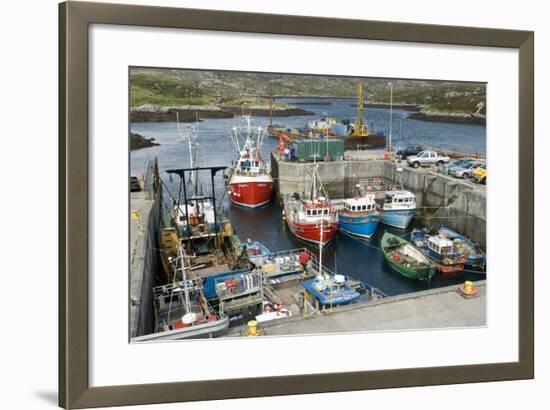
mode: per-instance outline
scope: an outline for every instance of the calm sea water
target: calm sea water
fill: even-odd
[[[377,235],[369,241],[361,240],[339,233],[323,251],[323,260],[327,267],[340,273],[347,274],[377,287],[389,295],[399,294],[426,289],[427,284],[402,277],[386,265],[377,240],[387,227],[380,225]],[[272,252],[304,246],[317,253],[317,247],[298,240],[291,234],[282,219],[280,206],[274,202],[262,208],[254,210],[231,206],[225,193],[225,184],[221,174],[215,179],[216,198],[220,206],[227,211],[234,227],[241,240],[249,239],[262,241]],[[393,110],[393,144],[399,146],[422,144],[457,149],[467,147],[473,152],[485,153],[485,127],[477,125],[425,122],[407,119],[407,111]],[[160,123],[131,123],[131,131],[147,137],[153,137],[162,145],[131,152],[131,174],[139,176],[148,160],[157,156],[162,179],[173,195],[177,196],[179,184],[178,176],[170,179],[164,171],[169,169],[189,167],[189,155],[186,144],[178,136],[176,122]],[[199,124],[199,162],[201,166],[228,166],[238,156],[229,135],[233,126],[242,125],[242,118],[236,117],[231,119],[207,119]],[[301,106],[305,109],[315,112],[317,116],[328,114],[339,119],[347,117],[353,119],[355,115],[354,100],[333,99],[330,106]],[[367,109],[365,114],[369,125],[378,131],[389,134],[389,109]],[[476,280],[485,276],[478,273],[465,272],[453,278],[445,278],[435,275],[430,287],[444,286],[470,279]],[[277,123],[300,127],[316,116],[299,116],[273,119]],[[278,141],[274,138],[266,137],[262,150],[263,159],[269,160],[269,153],[276,148]],[[268,117],[253,117],[253,125],[266,127],[270,121]],[[210,192],[210,177],[206,175],[201,180],[204,193]],[[403,236],[406,232],[388,229]],[[285,101],[308,101],[308,99],[292,100]]]

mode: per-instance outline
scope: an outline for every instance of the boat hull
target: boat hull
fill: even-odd
[[[464,269],[465,265],[463,264],[458,264],[446,265],[442,263],[436,263],[437,269],[440,272],[446,274],[451,274],[455,273],[460,272]]]
[[[484,268],[486,263],[486,256],[477,245],[457,232],[445,227],[440,228],[440,232],[447,234],[451,238],[457,238],[459,239],[472,249],[473,249],[479,254],[475,255],[469,255],[465,263],[465,267],[478,268]]]
[[[445,257],[437,253],[431,249],[428,250],[428,256],[435,261],[436,265],[438,271],[442,273],[455,273],[464,270],[467,258],[464,256],[457,256],[451,259],[452,258]]]
[[[385,253],[385,259],[392,269],[404,276],[411,279],[422,280],[430,279],[434,276],[435,272],[435,268],[426,268],[426,270],[415,270],[407,268],[398,264],[394,263],[389,255]]]
[[[325,223],[323,227],[323,237],[321,242],[321,229],[319,224],[313,223],[300,223],[287,219],[287,224],[292,233],[299,238],[305,241],[323,245],[329,242],[335,235],[337,230],[338,224],[337,222],[331,223]]]
[[[415,249],[419,254],[422,253],[420,249],[409,242],[388,233],[385,233],[381,240],[381,244],[385,259],[389,266],[394,270],[407,278],[419,280],[428,280],[432,278],[436,271],[435,264],[429,260],[425,255],[424,257],[426,266],[421,268],[415,268],[398,263],[392,259],[391,255],[392,251],[390,247],[388,247],[389,243],[389,238],[397,238],[401,244],[407,243]]]
[[[415,215],[415,209],[410,209],[406,210],[385,210],[381,211],[381,222],[385,225],[401,229],[406,229],[409,225]]]
[[[339,221],[339,228],[343,231],[352,235],[361,237],[370,238],[375,234],[380,221],[380,215],[367,215],[357,216],[346,213],[340,213],[338,217]]]
[[[229,184],[229,193],[231,202],[237,205],[252,208],[254,208],[265,205],[271,201],[273,192],[273,183],[271,177],[258,177],[257,179],[253,178],[232,178]]]
[[[227,333],[230,324],[229,317],[227,316],[216,320],[201,324],[167,331],[159,332],[137,337],[131,339],[131,342],[138,342],[175,340],[192,339],[213,338],[222,336]]]

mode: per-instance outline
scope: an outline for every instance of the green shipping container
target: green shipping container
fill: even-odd
[[[294,141],[295,155],[298,161],[313,161],[314,159],[317,161],[324,161],[326,157],[331,161],[342,159],[344,154],[344,141],[339,139],[305,139],[303,140],[298,140]]]

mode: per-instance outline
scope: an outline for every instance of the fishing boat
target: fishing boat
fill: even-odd
[[[438,233],[437,235],[433,235],[428,238],[428,256],[435,261],[438,270],[443,273],[454,273],[462,271],[464,269],[468,256],[466,249],[464,249],[459,240],[452,240],[444,234]]]
[[[358,299],[361,295],[358,291],[353,288],[348,281],[350,278],[344,275],[337,274],[333,275],[322,274],[324,275],[319,275],[315,278],[306,280],[302,283],[302,287],[314,298],[317,300],[321,308],[350,304]]]
[[[225,170],[226,166],[200,167],[198,161],[198,134],[196,126],[190,128],[190,132],[180,136],[189,144],[190,168],[170,169],[165,172],[171,177],[176,174],[179,178],[178,197],[172,196],[167,188],[165,192],[171,196],[172,203],[161,216],[162,227],[159,240],[161,247],[161,255],[174,257],[173,252],[173,241],[177,240],[177,246],[181,246],[186,256],[190,272],[202,281],[202,291],[207,300],[216,300],[217,296],[215,287],[216,279],[248,271],[252,268],[251,264],[246,251],[235,233],[227,216],[220,212],[216,202],[215,179],[219,172]],[[202,187],[199,183],[199,174],[203,177],[207,176],[210,183],[210,194],[203,194]]]
[[[165,228],[161,230],[161,237],[173,234],[171,230],[176,229],[179,244],[183,247],[189,263],[189,269],[195,276],[200,277],[203,283],[203,293],[209,301],[217,298],[215,287],[216,279],[248,271],[252,268],[247,251],[233,230],[230,220],[217,209],[215,191],[212,183],[210,195],[188,195],[187,186],[183,181],[187,180],[187,174],[194,171],[199,172],[210,172],[209,178],[212,182],[216,174],[226,167],[208,167],[166,170],[167,174],[177,174],[180,178],[180,191],[183,196],[174,200],[175,205],[162,215],[162,222]]]
[[[231,171],[228,184],[229,188],[228,192],[232,203],[237,205],[251,208],[255,208],[266,204],[271,201],[273,192],[273,181],[266,164],[261,156],[260,151],[265,133],[261,127],[257,127],[255,135],[252,131],[250,116],[244,116],[246,123],[244,135],[242,133],[242,127],[234,127],[231,136],[239,156]]]
[[[374,194],[366,194],[352,198],[345,199],[343,208],[338,213],[339,226],[341,230],[352,235],[368,238],[372,237],[376,231],[380,220],[380,214],[377,208]]]
[[[301,286],[304,288],[306,297],[308,295],[316,300],[317,310],[324,309],[324,308],[348,304],[357,300],[361,295],[355,287],[352,287],[350,282],[351,278],[345,275],[335,274],[323,267],[323,247],[321,243],[319,245],[319,255],[318,264],[312,259],[308,268],[311,274],[315,274],[314,278],[302,281]],[[323,227],[321,224],[321,237],[323,234]]]
[[[468,255],[465,265],[466,267],[477,268],[484,268],[486,261],[486,255],[479,246],[472,241],[466,238],[462,235],[457,232],[446,227],[441,227],[439,232],[445,235],[450,239],[454,241],[456,247],[463,247]]]
[[[425,229],[420,229],[416,228],[411,231],[410,236],[410,240],[413,244],[419,248],[423,249],[427,249],[428,247],[428,240],[429,236]]]
[[[381,247],[387,262],[397,272],[409,278],[421,280],[430,280],[436,272],[435,265],[420,249],[404,239],[385,231],[381,241]]]
[[[319,176],[316,163],[314,164],[312,172],[312,183],[310,193],[308,198],[302,198],[297,192],[291,195],[287,194],[284,199],[284,205],[283,214],[289,228],[294,235],[303,240],[321,245],[325,245],[335,236],[338,225],[338,218],[336,210],[331,206]]]
[[[401,229],[406,229],[409,225],[416,213],[416,197],[414,193],[404,190],[393,190],[391,191],[386,191],[384,201],[381,210],[381,222],[385,225]]]
[[[246,243],[242,245],[246,251],[248,255],[249,260],[253,263],[259,262],[266,258],[270,254],[270,250],[259,241],[251,241],[249,238]]]
[[[175,258],[170,257],[169,261],[173,279],[171,283],[154,287],[153,291],[154,319],[154,332],[150,334],[133,338],[133,342],[172,340],[219,337],[226,333],[230,323],[229,317],[222,313],[216,312],[208,302],[203,291],[202,279],[196,275],[190,270],[190,266],[186,266],[188,258],[184,251],[181,245]]]

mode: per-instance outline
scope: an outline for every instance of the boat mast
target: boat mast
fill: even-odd
[[[323,240],[323,228],[324,222],[325,221],[321,220],[320,234],[319,251],[319,275],[323,276],[322,261]]]
[[[184,290],[184,297],[186,313],[190,313],[191,311],[191,306],[189,294],[189,290],[187,280],[185,265],[185,261],[181,245],[178,250],[181,260],[181,267],[182,275]]]
[[[273,115],[273,110],[272,106],[273,102],[272,96],[271,95],[269,100],[270,124],[270,128],[274,127],[273,126],[273,121],[272,123]]]
[[[198,115],[199,114],[195,113],[195,126],[191,131],[189,135],[191,140],[192,137],[195,141],[193,142],[194,150],[192,162],[192,168],[198,168],[198,155],[199,145],[196,139],[198,136]],[[198,171],[192,171],[192,180],[194,191],[194,195],[197,196],[198,194]]]
[[[196,118],[195,125],[191,127],[187,135],[188,148],[189,154],[189,160],[190,168],[197,168],[198,150],[198,145],[194,139],[196,139],[196,134],[198,130],[198,116],[196,112]],[[191,171],[190,178],[193,188],[193,192],[194,196],[198,196],[197,171]],[[181,131],[179,119],[179,114],[176,112],[178,135],[180,138],[185,139]]]
[[[191,305],[190,301],[189,292],[186,274],[184,263],[184,257],[183,250],[182,246],[178,246],[178,256],[176,259],[174,269],[174,276],[172,286],[172,290],[167,317],[167,321],[170,321],[171,310],[173,298],[173,294],[178,288],[176,287],[177,273],[177,264],[178,258],[181,262],[184,291],[184,300],[186,313],[190,313],[191,309]]]
[[[392,82],[387,83],[390,87],[390,114],[389,112],[390,117],[389,122],[390,120],[389,129],[389,150],[391,153],[392,149],[392,116],[393,96],[393,86]]]

